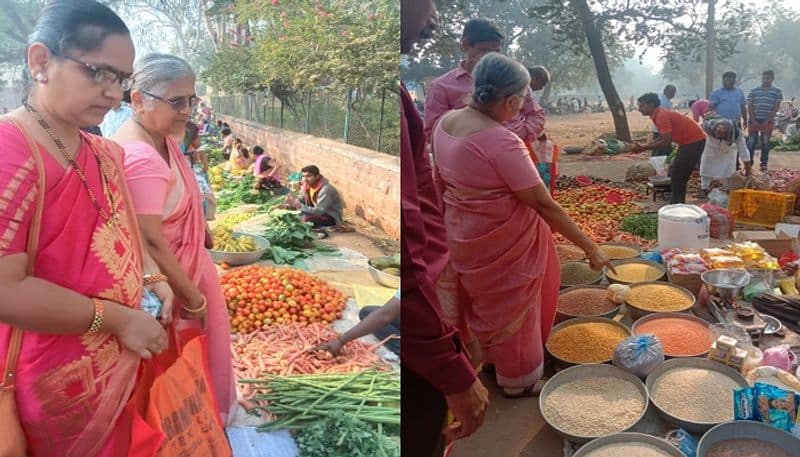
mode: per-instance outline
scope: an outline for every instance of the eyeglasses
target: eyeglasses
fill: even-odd
[[[123,92],[129,90],[133,84],[134,79],[130,77],[112,70],[103,68],[99,68],[95,65],[89,64],[78,59],[65,55],[61,58],[74,62],[83,66],[89,74],[96,84],[102,84],[107,86],[111,86],[115,84],[119,84],[123,91]]]
[[[199,102],[199,98],[194,95],[189,96],[177,97],[170,99],[166,99],[164,98],[145,91],[140,91],[144,94],[157,100],[161,101],[170,105],[176,111],[182,111],[188,108],[195,108]]]

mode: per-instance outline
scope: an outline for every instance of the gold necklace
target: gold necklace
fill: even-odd
[[[27,103],[23,104],[27,110],[47,133],[55,144],[61,153],[75,170],[87,192],[93,205],[97,210],[100,216],[108,223],[116,223],[120,217],[116,211],[116,203],[110,189],[108,176],[106,174],[100,157],[94,149],[90,147],[97,161],[101,176],[108,201],[109,207],[112,211],[111,215],[104,209],[96,197],[94,192],[91,188],[82,169],[75,159],[75,157],[68,151],[63,142],[45,120],[40,113]]]

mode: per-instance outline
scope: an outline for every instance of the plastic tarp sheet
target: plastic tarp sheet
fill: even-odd
[[[233,452],[234,457],[298,457],[298,448],[291,434],[287,431],[279,431],[266,433],[258,432],[255,428],[247,427],[228,427],[226,430]]]

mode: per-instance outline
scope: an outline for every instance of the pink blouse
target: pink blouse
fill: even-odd
[[[141,215],[161,215],[164,220],[173,213],[183,192],[183,182],[179,177],[174,163],[168,164],[152,146],[143,142],[131,142],[123,146],[125,152],[124,165],[126,176],[136,214]]]

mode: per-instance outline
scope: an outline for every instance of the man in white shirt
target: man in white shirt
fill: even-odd
[[[659,99],[661,104],[661,108],[668,110],[672,110],[673,108],[672,100],[675,96],[677,91],[676,87],[669,83],[663,90],[662,94],[659,94]],[[670,145],[669,145],[662,148],[654,149],[651,154],[653,156],[668,156],[672,150]],[[653,141],[661,137],[654,123],[652,126]]]
[[[794,119],[794,123],[788,125],[785,132],[783,142],[786,143],[796,143],[800,142],[800,115]]]

